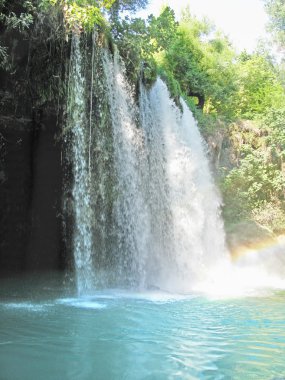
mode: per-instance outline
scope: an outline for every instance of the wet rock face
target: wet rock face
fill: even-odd
[[[0,70],[0,211],[0,274],[18,271],[63,269],[65,265],[65,259],[62,226],[62,156],[63,144],[60,138],[62,125],[62,118],[63,110],[58,98],[48,97],[46,90],[50,85],[50,81],[58,78],[57,63],[55,58],[55,67],[49,67],[46,77],[43,70],[40,77],[35,71],[44,60],[52,62],[52,57],[44,56],[43,52],[47,49],[44,34],[25,36],[15,32],[5,31],[1,37],[1,43],[9,49],[10,58],[13,63],[13,71]],[[50,49],[52,55],[54,50]]]
[[[31,150],[32,145],[31,132],[32,128],[31,121],[24,119],[20,121],[11,116],[1,117],[1,169],[0,198],[0,207],[1,211],[0,218],[0,271],[13,270],[20,270],[24,268],[25,254],[27,242],[30,230],[29,226],[30,198],[30,191],[32,180],[32,176],[31,163],[32,159]]]

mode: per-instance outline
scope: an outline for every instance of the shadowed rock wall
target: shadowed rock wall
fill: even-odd
[[[8,48],[9,59],[11,69],[0,69],[0,214],[0,274],[33,270],[53,270],[65,268],[67,263],[64,240],[62,217],[63,166],[62,159],[64,146],[61,137],[62,126],[64,122],[65,90],[65,61],[68,61],[68,44],[63,41],[60,25],[60,15],[55,19],[40,19],[26,34],[7,30],[0,25],[0,44]]]

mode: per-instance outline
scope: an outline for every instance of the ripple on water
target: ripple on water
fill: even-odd
[[[239,380],[271,380],[285,375],[285,293],[266,298],[257,298],[210,300],[206,297],[177,297],[158,292],[140,293],[117,290],[96,291],[92,296],[76,297],[74,293],[58,292],[56,298],[43,299],[31,298],[31,292],[23,299],[12,297],[0,303],[0,377],[15,380],[36,379],[93,380],[95,372],[98,379],[115,380],[119,379],[134,380],[148,379]]]
[[[11,302],[9,303],[2,303],[2,306],[7,309],[18,310],[22,310],[34,312],[41,312],[47,310],[48,307],[52,306],[52,304],[39,304],[27,302],[21,302],[17,303],[15,302]]]
[[[100,303],[92,299],[86,298],[62,298],[64,299],[59,299],[56,301],[59,305],[60,304],[77,308],[88,309],[102,309],[106,308],[106,304]]]

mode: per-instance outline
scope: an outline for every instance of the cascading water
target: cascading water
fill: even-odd
[[[107,91],[105,84],[100,42],[97,34],[94,30],[91,41],[78,35],[74,34],[72,39],[67,108],[67,124],[64,131],[67,144],[67,161],[72,168],[72,178],[71,191],[66,191],[65,207],[67,216],[71,219],[72,245],[78,292],[84,294],[92,292],[98,285],[106,283],[105,272],[110,272],[109,268],[114,267],[113,263],[116,259],[113,248],[117,241],[113,207],[116,191],[114,169],[113,135],[108,100],[105,95]]]
[[[181,112],[171,99],[166,86],[159,78],[149,94],[144,90],[141,91],[141,104],[142,126],[145,132],[148,147],[150,180],[148,185],[149,189],[149,200],[153,227],[152,246],[157,242],[163,243],[156,252],[152,252],[151,257],[156,257],[160,267],[162,283],[162,287],[170,289],[189,289],[189,285],[201,280],[209,275],[210,268],[226,258],[226,252],[223,225],[220,215],[220,200],[213,181],[206,156],[204,144],[196,123],[190,111],[181,98],[183,112]]]
[[[108,87],[108,92],[110,109],[113,128],[114,156],[115,167],[117,183],[117,198],[114,203],[114,207],[116,218],[116,226],[118,230],[117,262],[118,276],[119,281],[123,280],[124,283],[133,286],[145,287],[145,265],[149,249],[148,245],[150,232],[149,229],[148,210],[142,191],[144,184],[142,180],[142,160],[144,156],[144,151],[142,134],[137,125],[137,110],[133,100],[132,93],[124,76],[123,70],[120,64],[119,59],[118,52],[115,50],[114,61],[110,57],[109,53],[105,52],[104,59],[104,66],[106,79]]]
[[[165,84],[159,78],[150,92],[140,85],[139,107],[135,103],[133,93],[125,77],[123,66],[116,50],[113,57],[103,49],[95,57],[92,49],[91,75],[82,56],[79,37],[74,36],[72,52],[68,126],[72,131],[72,146],[74,181],[72,192],[74,207],[74,256],[80,294],[90,290],[94,285],[139,288],[157,287],[169,290],[189,290],[193,284],[206,276],[213,265],[226,256],[223,227],[220,215],[220,201],[211,176],[203,142],[192,114],[181,98],[182,112],[171,99]],[[102,70],[101,87],[94,88],[93,78],[101,64]],[[101,89],[105,93],[106,101],[95,94]],[[86,90],[88,81],[91,76],[91,92]],[[106,105],[103,117],[101,103]],[[101,121],[108,118],[110,124]],[[98,112],[93,111],[97,106]]]
[[[80,47],[80,36],[74,35],[72,41],[72,53],[71,58],[68,103],[68,120],[67,125],[71,132],[71,145],[74,181],[73,179],[72,193],[74,216],[74,224],[73,243],[74,257],[76,268],[76,277],[78,290],[80,294],[89,289],[93,274],[91,263],[92,249],[92,237],[90,220],[92,220],[93,216],[91,205],[89,179],[88,156],[88,135],[85,127],[86,123],[86,112],[85,79],[82,72],[82,57]]]

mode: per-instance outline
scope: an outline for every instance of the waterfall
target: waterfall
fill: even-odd
[[[189,291],[194,284],[207,276],[212,266],[226,257],[225,240],[220,212],[220,199],[210,172],[204,143],[192,114],[183,100],[180,100],[181,110],[172,100],[165,84],[159,78],[149,91],[140,83],[140,95],[137,102],[132,88],[127,82],[124,66],[116,50],[113,55],[102,48],[96,50],[96,38],[92,38],[92,59],[82,55],[79,38],[74,36],[70,74],[68,112],[68,127],[71,131],[73,182],[72,192],[74,221],[73,240],[74,259],[78,285],[81,294],[98,286],[116,286],[132,288],[160,288],[171,291]]]
[[[68,118],[67,122],[68,128],[71,132],[71,147],[74,179],[72,189],[72,194],[74,214],[74,223],[73,244],[74,258],[76,269],[76,277],[78,290],[80,294],[90,288],[93,275],[91,262],[92,250],[92,237],[90,220],[92,220],[93,215],[91,205],[89,175],[89,169],[88,164],[89,160],[88,135],[86,129],[87,120],[86,115],[85,78],[82,71],[82,59],[79,36],[74,35],[72,41],[72,49],[70,71],[68,102]]]
[[[114,60],[112,60],[109,53],[105,52],[104,61],[104,66],[107,83],[110,109],[113,128],[114,156],[117,184],[117,198],[114,204],[114,208],[116,216],[116,226],[118,230],[117,267],[119,271],[118,276],[123,283],[134,286],[145,287],[145,266],[147,257],[149,250],[148,244],[149,240],[149,214],[146,202],[143,196],[143,189],[142,164],[144,156],[143,136],[137,124],[137,116],[138,111],[133,99],[132,92],[125,78],[124,71],[117,51],[115,51]]]
[[[148,148],[149,164],[149,173],[148,196],[151,212],[153,237],[152,235],[153,247],[157,246],[150,256],[155,257],[161,272],[159,276],[162,282],[162,287],[171,289],[175,288],[186,289],[189,285],[202,280],[209,275],[211,268],[220,261],[226,259],[225,239],[222,220],[220,214],[220,208],[221,202],[211,175],[205,149],[205,144],[199,132],[197,124],[185,102],[181,98],[182,112],[170,97],[166,86],[159,78],[149,94],[146,90],[141,91],[140,106],[141,110],[142,126],[145,133]]]

